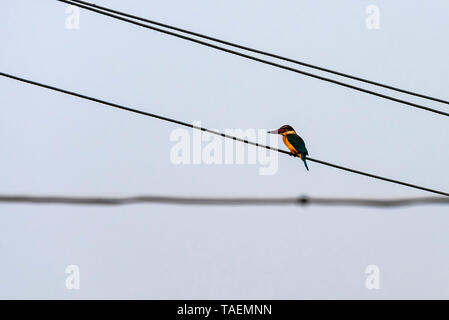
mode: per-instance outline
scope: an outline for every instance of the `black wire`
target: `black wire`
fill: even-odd
[[[297,157],[297,156],[289,152],[243,139],[205,128],[196,126],[185,122],[143,111],[91,97],[70,91],[58,88],[37,82],[1,72],[0,75],[12,79],[37,86],[77,97],[92,101],[120,109],[148,116],[159,119],[206,132],[244,143],[271,150]],[[328,166],[342,170],[377,179],[394,183],[429,192],[446,196],[449,196],[449,193],[427,188],[388,178],[348,168],[313,158],[307,157],[308,161],[319,163]]]
[[[298,197],[202,197],[180,196],[161,196],[151,195],[120,197],[104,197],[100,196],[93,197],[83,196],[57,196],[53,195],[47,196],[25,195],[0,195],[0,202],[13,204],[22,203],[45,204],[89,205],[120,205],[143,204],[162,204],[185,205],[210,206],[265,206],[269,205],[278,206],[308,206],[312,205],[333,206],[353,206],[376,207],[386,208],[387,207],[398,207],[428,204],[449,204],[449,198],[428,197],[410,198],[383,199],[379,198],[326,198],[302,196]]]
[[[449,113],[411,102],[403,100],[366,89],[328,78],[283,65],[242,53],[218,46],[209,43],[172,32],[161,29],[131,20],[99,10],[73,2],[65,0],[56,0],[58,1],[73,5],[91,11],[120,20],[156,31],[189,41],[213,48],[225,52],[252,60],[283,69],[328,82],[352,89],[379,97],[413,107],[431,112],[445,116],[449,116]]]
[[[267,56],[281,60],[304,66],[351,79],[399,92],[426,99],[446,104],[449,104],[449,101],[410,91],[363,78],[351,75],[345,73],[322,67],[308,63],[303,62],[276,54],[245,46],[206,35],[170,25],[152,20],[140,17],[130,14],[83,1],[75,0],[68,0],[70,1],[93,7],[116,14],[142,21],[180,32],[216,42],[255,53]]]

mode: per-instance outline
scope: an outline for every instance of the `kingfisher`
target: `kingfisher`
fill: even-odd
[[[274,134],[278,134],[282,135],[283,141],[285,145],[286,145],[293,155],[298,155],[303,162],[307,170],[309,170],[306,161],[306,157],[308,154],[305,144],[304,140],[300,137],[290,125],[284,125],[276,130],[268,131],[268,133]]]

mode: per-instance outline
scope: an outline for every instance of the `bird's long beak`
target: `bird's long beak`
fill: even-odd
[[[278,130],[271,130],[273,131],[268,131],[268,133],[273,134],[278,134]]]

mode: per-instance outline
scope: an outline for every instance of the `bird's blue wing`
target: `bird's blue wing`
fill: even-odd
[[[286,137],[288,141],[298,152],[303,154],[308,155],[308,152],[306,148],[304,140],[299,136],[295,134],[290,134],[286,136]]]

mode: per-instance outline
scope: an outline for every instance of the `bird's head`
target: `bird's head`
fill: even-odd
[[[294,135],[295,131],[290,125],[283,125],[283,126],[276,130],[268,131],[268,133],[275,134],[286,135],[284,134],[290,133],[288,134],[293,133]]]

